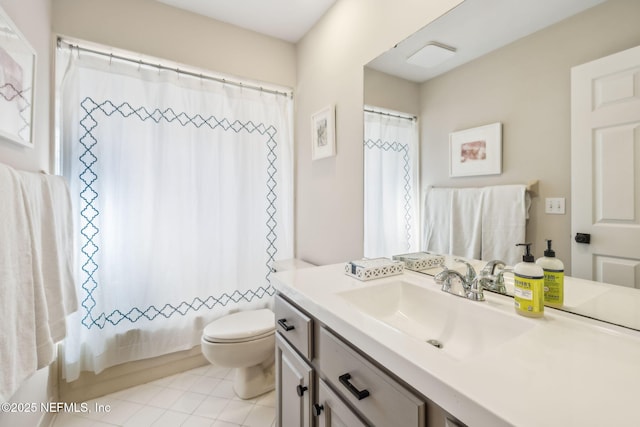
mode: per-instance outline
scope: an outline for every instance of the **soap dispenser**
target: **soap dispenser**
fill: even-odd
[[[552,248],[552,240],[546,240],[547,244],[547,248],[544,252],[544,257],[540,257],[535,263],[544,269],[544,297],[545,305],[553,307],[560,307],[563,305],[564,291],[564,266],[562,261],[555,257],[555,252]]]
[[[542,317],[544,314],[544,273],[543,268],[534,263],[534,257],[530,251],[531,243],[522,243],[515,246],[525,246],[525,253],[521,262],[515,265],[514,270],[514,299],[516,312],[521,315],[529,317]]]

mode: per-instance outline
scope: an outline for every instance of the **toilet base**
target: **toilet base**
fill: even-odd
[[[275,389],[275,356],[267,361],[259,365],[246,368],[235,368],[234,387],[235,393],[242,399],[250,399]]]

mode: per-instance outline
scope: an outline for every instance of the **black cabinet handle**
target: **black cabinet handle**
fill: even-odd
[[[305,391],[308,390],[308,387],[300,385],[297,385],[296,390],[298,396],[301,397],[302,397]]]
[[[295,329],[295,326],[291,325],[289,325],[286,323],[286,319],[282,318],[284,319],[280,319],[277,321],[280,326],[286,331],[289,331]]]
[[[369,391],[365,389],[363,390],[358,390],[354,385],[350,383],[351,375],[348,373],[339,376],[340,383],[344,385],[358,400],[362,400],[370,395]]]
[[[320,415],[323,409],[324,411],[324,406],[316,403],[316,404],[313,405],[313,411],[315,416],[320,416]]]

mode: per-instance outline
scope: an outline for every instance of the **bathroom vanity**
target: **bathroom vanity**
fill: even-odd
[[[473,301],[443,292],[430,276],[408,271],[400,275],[362,282],[344,274],[344,263],[327,266],[275,273],[271,281],[278,291],[275,307],[277,325],[276,354],[278,406],[277,421],[279,426],[333,425],[418,426],[579,426],[628,425],[635,423],[635,402],[640,390],[640,333],[556,310],[546,309],[543,319],[524,318],[515,314],[512,298],[487,292],[484,301]]]

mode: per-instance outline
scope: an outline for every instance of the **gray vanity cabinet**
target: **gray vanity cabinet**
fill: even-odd
[[[276,390],[277,396],[276,427],[356,427],[365,426],[388,427],[444,427],[447,414],[442,409],[407,386],[387,369],[361,353],[358,349],[279,294],[275,296],[276,334]]]
[[[278,332],[276,338],[276,379],[277,401],[277,425],[284,427],[311,427],[313,423],[311,408],[312,403],[311,396],[313,392],[313,368],[300,356],[296,352]]]
[[[310,427],[314,426],[312,410],[312,406],[315,401],[314,371],[311,361],[313,357],[313,320],[277,294],[275,299],[276,333],[276,427]]]

